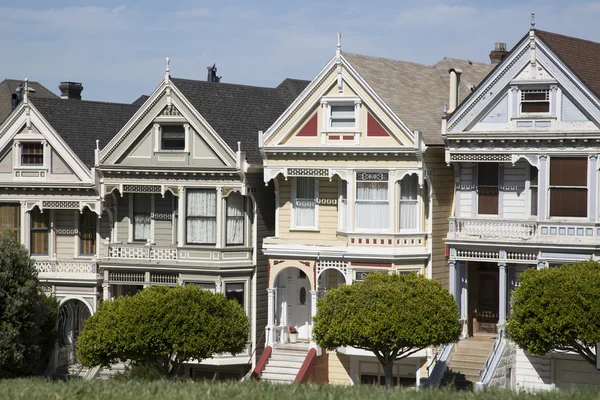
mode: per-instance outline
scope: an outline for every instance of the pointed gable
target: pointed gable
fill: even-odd
[[[4,121],[12,111],[11,97],[19,85],[24,83],[20,80],[12,79],[6,79],[0,82],[0,124]],[[29,91],[28,95],[30,99],[43,98],[47,98],[58,99],[59,97],[38,82],[32,81],[28,82]]]

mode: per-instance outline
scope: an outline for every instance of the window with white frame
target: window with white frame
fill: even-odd
[[[89,209],[90,208],[85,208],[82,213],[80,213],[79,235],[80,241],[80,255],[85,256],[90,256],[96,254],[96,226],[97,218],[96,214]]]
[[[313,229],[317,229],[317,181],[315,178],[305,177],[295,178],[295,195],[293,204],[294,210],[294,227],[300,229],[304,228]]]
[[[245,282],[227,282],[223,285],[225,286],[224,294],[228,300],[234,300],[238,302],[242,308],[244,308],[245,300]]]
[[[186,191],[187,195],[186,202],[187,202],[186,225],[187,231],[186,242],[189,244],[205,244],[212,245],[216,244],[217,218],[217,194],[215,189],[189,189]]]
[[[44,166],[44,147],[43,143],[39,142],[21,142],[21,166]]]
[[[244,208],[245,198],[239,192],[234,192],[229,194],[226,200],[226,245],[244,245],[244,234],[245,206]]]
[[[185,150],[185,128],[181,125],[162,125],[161,128],[160,150],[172,150],[181,151]]]
[[[534,113],[550,113],[550,89],[522,89],[521,92],[521,113],[525,114]]]
[[[133,241],[147,241],[151,236],[151,195],[147,194],[133,194]]]
[[[388,173],[361,173],[357,173],[355,211],[356,219],[355,224],[356,230],[376,230],[381,231],[389,229],[389,212],[388,189]]]
[[[400,230],[416,230],[418,226],[418,190],[419,188],[417,175],[413,174],[404,177],[400,183],[400,189],[399,226]]]
[[[537,213],[538,207],[538,170],[535,166],[529,165],[530,183],[530,216],[537,216],[538,212]]]
[[[336,130],[351,129],[355,129],[356,125],[355,104],[330,104],[330,128]]]
[[[339,189],[340,190],[339,201],[338,213],[339,217],[339,229],[344,230],[348,228],[348,217],[347,194],[347,190],[348,184],[345,180],[340,180]]]

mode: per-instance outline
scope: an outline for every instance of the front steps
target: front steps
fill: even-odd
[[[483,368],[486,360],[494,344],[496,338],[496,334],[478,334],[478,335],[461,340],[455,345],[453,353],[447,365],[448,369],[442,379],[441,386],[453,386],[458,389],[466,389],[470,390],[474,388],[476,382],[480,381],[479,371]]]
[[[280,383],[289,384],[293,382],[298,374],[308,353],[309,347],[309,343],[297,343],[295,344],[281,344],[275,346],[264,370],[260,377],[261,381],[265,381],[273,383]]]
[[[72,364],[68,366],[58,367],[53,375],[54,379],[66,380],[85,377],[89,370],[89,368],[85,367],[80,364]]]

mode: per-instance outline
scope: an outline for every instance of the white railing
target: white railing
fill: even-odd
[[[110,244],[108,247],[108,258],[139,260],[177,260],[179,257],[179,253],[177,248],[173,247],[143,246],[127,246]]]
[[[505,346],[504,329],[500,329],[497,337],[492,348],[489,353],[487,358],[482,368],[479,372],[481,378],[480,382],[477,382],[476,385],[475,390],[478,391],[482,390],[484,386],[488,386],[490,382],[493,377],[495,371],[503,354]]]
[[[492,239],[498,238],[521,241],[531,239],[537,235],[538,229],[538,221],[516,220],[484,219],[450,218],[450,229],[449,236],[456,238],[469,238]]]
[[[95,262],[73,262],[51,261],[40,261],[34,263],[34,265],[39,274],[92,274],[97,273],[97,266]]]

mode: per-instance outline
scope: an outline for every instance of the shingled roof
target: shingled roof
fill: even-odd
[[[237,151],[237,141],[241,142],[241,149],[246,152],[248,162],[261,165],[262,161],[258,146],[258,131],[268,129],[310,82],[301,80],[287,79],[275,88],[248,86],[243,85],[171,78],[174,84],[231,148]]]
[[[449,68],[462,69],[459,93],[459,101],[465,98],[472,90],[492,69],[494,65],[449,58],[444,58],[433,66],[415,63],[348,53],[343,53],[345,57],[367,83],[411,130],[418,130],[423,132],[423,139],[427,145],[444,145],[441,135],[441,120],[444,104],[448,102],[449,94]]]
[[[12,111],[11,98],[15,91],[19,83],[23,83],[23,80],[6,79],[0,82],[0,124],[4,121]],[[31,98],[59,98],[58,96],[39,83],[31,81],[27,83],[30,91],[27,95]]]
[[[128,104],[62,99],[34,98],[31,102],[41,113],[67,144],[87,166],[91,167],[94,163],[94,150],[96,146],[96,140],[99,140],[99,145],[102,149],[119,131],[133,115],[141,105],[137,104]]]
[[[545,43],[561,60],[599,99],[600,97],[600,74],[597,72],[600,65],[600,43],[544,31],[535,29],[535,35]]]

